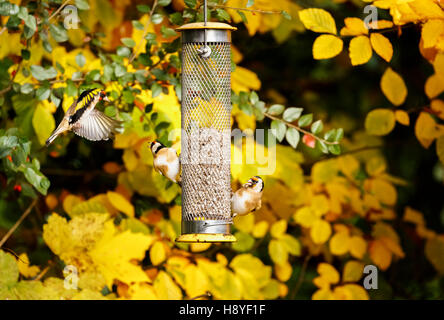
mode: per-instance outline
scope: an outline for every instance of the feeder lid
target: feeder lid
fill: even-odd
[[[203,29],[210,29],[229,30],[237,30],[237,28],[225,23],[217,22],[208,22],[205,26],[204,22],[195,22],[197,23],[192,23],[186,24],[175,29],[178,31],[190,30]]]

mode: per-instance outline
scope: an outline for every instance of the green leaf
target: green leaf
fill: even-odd
[[[86,62],[86,58],[82,55],[84,54],[78,53],[80,54],[76,55],[75,60],[77,64],[79,67],[83,67],[84,66]]]
[[[153,103],[149,103],[151,104],[147,104],[145,107],[145,113],[150,113],[153,109]]]
[[[37,25],[35,17],[32,15],[28,15],[24,20],[26,26],[35,32],[37,28]]]
[[[216,8],[217,16],[220,20],[230,21],[231,19],[230,15],[223,9],[218,8],[217,10]]]
[[[281,115],[285,108],[283,105],[278,104],[274,104],[268,109],[268,113],[271,115]]]
[[[0,139],[0,159],[6,156],[11,152],[13,148],[15,148],[19,146],[18,138],[15,136],[1,136]]]
[[[106,115],[110,117],[114,117],[117,113],[117,110],[115,106],[107,106],[104,111]]]
[[[296,148],[299,142],[300,138],[300,134],[298,130],[290,127],[290,128],[287,129],[286,134],[285,136],[288,143],[294,148]]]
[[[322,153],[327,154],[329,153],[328,147],[323,141],[317,140],[317,142]]]
[[[68,40],[68,35],[66,30],[64,27],[54,24],[50,24],[50,32],[53,38],[58,42],[64,42]]]
[[[308,115],[304,115],[299,119],[298,124],[301,127],[305,127],[311,124],[313,119],[313,114],[306,114]]]
[[[171,2],[171,0],[158,0],[158,5],[161,6],[168,6]]]
[[[254,105],[255,104],[259,101],[259,98],[256,92],[254,91],[253,90],[250,94],[250,95],[249,99],[250,103]]]
[[[156,13],[157,14],[153,14],[151,20],[153,24],[160,24],[163,20],[164,16],[162,14]]]
[[[245,15],[242,11],[238,10],[237,11],[237,12],[241,18],[243,23],[246,24],[248,24],[248,21]]]
[[[136,6],[138,11],[142,13],[149,13],[151,9],[148,5],[138,5]]]
[[[144,25],[140,22],[137,20],[132,20],[132,24],[134,28],[138,30],[142,30],[144,29]]]
[[[340,142],[338,141],[342,140],[343,136],[344,136],[344,132],[343,128],[338,128],[336,131],[336,132],[334,136],[334,141],[336,142]]]
[[[292,107],[286,109],[283,114],[283,119],[288,122],[292,122],[298,119],[301,115],[303,111],[303,108],[296,108]]]
[[[51,92],[49,87],[48,86],[44,86],[39,88],[36,90],[36,98],[41,101],[45,100],[49,98]]]
[[[162,91],[162,87],[158,83],[154,83],[151,88],[152,94],[152,98],[154,98],[158,96]]]
[[[276,130],[274,134],[279,142],[283,142],[282,141],[285,136],[287,127],[286,126],[282,121],[277,120],[273,120],[271,123],[271,129],[272,129]]]
[[[196,7],[196,0],[184,0],[185,4],[190,8],[192,9]]]
[[[135,41],[131,38],[121,38],[121,42],[126,46],[132,48],[136,45]]]
[[[131,50],[127,47],[123,46],[119,46],[116,51],[117,55],[123,57],[129,57],[131,53]]]
[[[39,172],[37,171],[33,168],[29,166],[24,169],[23,170],[24,175],[28,182],[32,184],[41,194],[46,195],[50,184],[49,180]]]
[[[248,8],[254,5],[254,0],[248,0],[246,6]]]
[[[21,51],[21,55],[24,60],[29,60],[31,55],[30,51],[26,49],[22,49]]]
[[[30,70],[34,78],[41,81],[51,79],[56,77],[57,76],[57,72],[52,66],[46,69],[41,66],[35,65],[31,65]]]
[[[23,84],[20,88],[20,92],[24,94],[28,94],[32,92],[33,90],[33,85],[30,83],[27,83]]]
[[[90,8],[90,7],[87,0],[75,0],[75,4],[78,9],[81,10],[89,10]]]
[[[164,37],[167,38],[172,37],[177,35],[176,31],[173,30],[175,29],[164,27],[166,26],[162,26],[161,28],[161,32]]]
[[[312,124],[311,127],[311,131],[313,134],[317,134],[321,132],[323,129],[323,124],[321,120],[318,120]]]
[[[328,145],[328,149],[332,154],[336,155],[340,155],[341,153],[341,149],[339,144],[335,144],[333,145]]]

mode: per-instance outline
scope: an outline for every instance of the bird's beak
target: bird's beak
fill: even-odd
[[[110,102],[109,98],[106,96],[104,96],[103,99],[103,101]]]

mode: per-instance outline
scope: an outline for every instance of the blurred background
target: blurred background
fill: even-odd
[[[253,214],[235,218],[232,230],[238,241],[232,244],[181,244],[174,241],[180,233],[181,209],[181,188],[154,171],[149,143],[155,138],[180,152],[180,135],[169,141],[168,133],[180,127],[180,35],[174,29],[183,24],[203,20],[202,0],[108,1],[104,0],[36,1],[0,1],[0,162],[0,299],[187,299],[195,297],[217,299],[442,299],[444,295],[444,166],[444,102],[440,99],[444,90],[444,28],[439,20],[444,14],[439,0],[413,1],[409,4],[375,0],[381,28],[363,29],[364,9],[371,1],[222,0],[208,2],[210,20],[228,23],[238,28],[232,35],[232,129],[277,129],[278,143],[255,143],[258,154],[276,151],[275,172],[266,176],[261,209]],[[81,91],[92,88],[103,88],[112,102],[98,104],[97,109],[123,122],[123,130],[113,140],[92,142],[69,133],[60,136],[47,148],[44,143]],[[232,187],[235,191],[264,165],[258,156],[253,163],[232,164]],[[377,289],[364,288],[365,265],[377,266]],[[331,43],[314,46],[320,36],[329,34]],[[319,53],[340,45],[340,49],[319,59]],[[378,42],[372,38],[373,33],[385,36]],[[242,151],[232,145],[232,153]]]

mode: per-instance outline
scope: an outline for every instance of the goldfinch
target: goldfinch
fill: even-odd
[[[181,187],[180,166],[180,161],[176,151],[172,148],[168,148],[158,141],[154,141],[150,143],[150,148],[153,155],[153,165],[155,170],[173,182],[178,183]]]
[[[46,146],[48,146],[62,133],[66,131],[72,131],[76,134],[82,137],[92,141],[107,140],[113,137],[116,129],[120,126],[121,122],[111,118],[95,108],[95,107],[100,100],[110,102],[104,91],[97,89],[90,89],[82,92],[70,107],[65,114],[64,117],[57,128],[46,141]]]
[[[264,183],[262,178],[258,176],[254,176],[247,181],[243,186],[232,195],[231,202],[231,209],[233,218],[238,215],[241,216],[246,215],[261,208],[261,204],[262,192],[264,187]]]

